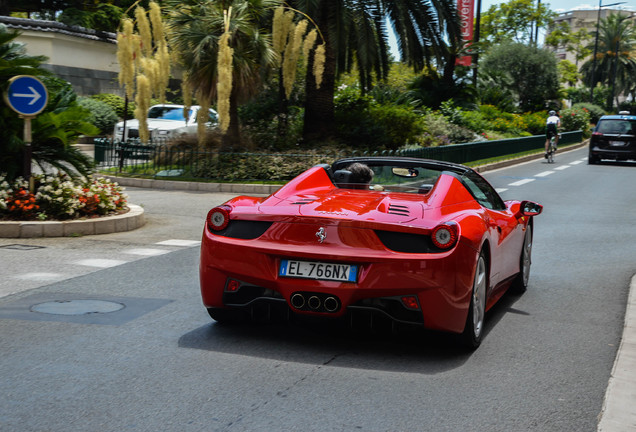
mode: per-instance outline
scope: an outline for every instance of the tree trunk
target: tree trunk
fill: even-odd
[[[242,146],[239,122],[237,97],[235,88],[233,86],[230,97],[230,123],[228,129],[222,138],[221,151],[231,151],[240,149]]]
[[[326,54],[323,77],[320,88],[317,88],[313,71],[314,57],[312,53],[308,62],[306,80],[306,93],[303,138],[305,144],[323,142],[335,136],[336,131],[334,114],[335,74],[336,59],[332,44],[329,41],[329,7],[323,7],[318,15],[316,22],[325,38],[326,48]]]

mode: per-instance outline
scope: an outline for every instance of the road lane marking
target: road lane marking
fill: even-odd
[[[545,171],[541,173],[535,175],[535,177],[545,177],[554,173],[554,171]]]
[[[508,188],[496,188],[496,192],[498,193],[502,193],[508,190]]]
[[[508,184],[508,186],[519,186],[535,181],[535,179],[524,179]]]
[[[583,163],[583,160],[578,160],[580,161],[574,161],[569,164],[571,165],[577,165]]]
[[[559,171],[567,169],[571,167],[570,165],[563,165],[565,166],[560,166],[555,168],[555,170],[559,170]]]

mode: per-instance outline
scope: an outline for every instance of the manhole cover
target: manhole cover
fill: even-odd
[[[82,315],[114,312],[122,309],[126,306],[121,303],[108,301],[87,299],[89,300],[59,300],[37,304],[31,307],[31,311],[36,312],[57,315]]]

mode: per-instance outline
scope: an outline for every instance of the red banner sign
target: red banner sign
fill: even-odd
[[[462,39],[469,43],[473,38],[474,14],[474,0],[457,0],[458,10],[460,17]],[[463,56],[465,57],[458,58],[456,64],[464,66],[470,66],[472,61],[472,56]]]

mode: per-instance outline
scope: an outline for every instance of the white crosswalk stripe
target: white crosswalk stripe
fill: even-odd
[[[93,259],[86,259],[74,262],[73,264],[84,266],[102,268],[106,268],[113,267],[127,263],[127,261],[120,260],[104,259],[95,258]]]
[[[124,254],[138,255],[145,256],[156,256],[164,254],[171,252],[170,250],[158,249],[145,249],[141,248],[143,249],[134,249],[123,251]]]
[[[159,245],[172,246],[185,246],[183,247],[194,246],[198,245],[202,242],[199,240],[185,240],[171,239],[173,240],[168,240],[155,243],[155,244]]]

